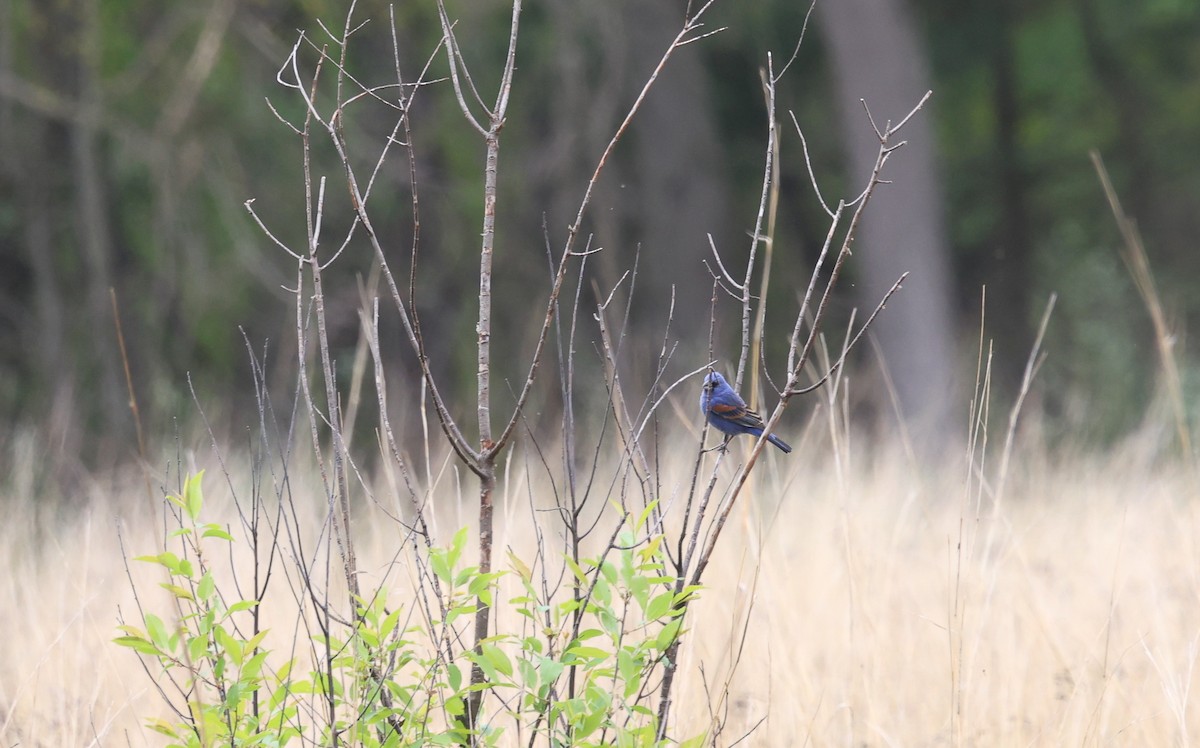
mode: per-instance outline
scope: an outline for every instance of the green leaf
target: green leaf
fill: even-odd
[[[167,551],[154,556],[143,556],[135,557],[133,560],[138,561],[156,563],[166,568],[173,574],[181,574],[181,559],[175,554],[169,551]],[[186,568],[190,571],[190,565]]]
[[[201,483],[204,473],[203,469],[197,473],[187,478],[185,482],[184,491],[184,507],[189,517],[195,522],[198,518],[203,505],[203,496],[201,487]]]
[[[559,677],[566,667],[563,663],[546,657],[541,657],[538,670],[540,674],[541,684],[547,686],[552,685]]]
[[[226,690],[225,706],[232,712],[236,712],[239,705],[242,699],[243,688],[239,682],[235,682]]]
[[[121,646],[127,647],[143,654],[158,656],[163,654],[160,649],[145,638],[133,636],[114,637],[113,642]]]
[[[196,593],[201,600],[210,600],[215,591],[215,582],[210,572],[206,572],[201,579]]]
[[[244,680],[252,680],[258,682],[262,667],[268,656],[268,652],[259,652],[249,659],[241,670],[241,678]]]
[[[574,641],[576,642],[580,642],[597,637],[602,637],[605,635],[603,631],[594,628],[590,628],[582,631],[577,635]]]
[[[178,739],[178,734],[174,726],[164,720],[157,718],[148,718],[145,723],[148,728],[154,731],[172,738]]]
[[[517,663],[521,678],[522,683],[528,688],[536,688],[539,681],[538,670],[530,660],[522,658]]]
[[[523,581],[527,583],[532,580],[532,572],[529,566],[510,549],[508,551],[508,557],[511,568],[516,571]]]
[[[590,708],[597,711],[605,711],[611,704],[611,697],[607,687],[603,687],[596,683],[593,683],[587,687],[584,695]]]
[[[617,653],[617,662],[618,672],[623,680],[627,681],[633,678],[640,668],[639,665],[633,656],[628,650],[624,648]]]
[[[645,547],[638,552],[644,562],[656,558],[664,538],[661,534],[650,538]]]
[[[245,642],[244,647],[246,652],[252,652],[258,648],[265,637],[266,637],[270,629],[263,629]]]
[[[610,560],[605,560],[601,567],[601,571],[605,579],[609,584],[616,584],[618,577],[618,571],[614,564]]]
[[[600,609],[597,614],[604,629],[614,641],[618,640],[621,636],[623,632],[622,627],[622,621],[608,609]]]
[[[221,650],[225,651],[235,664],[241,664],[243,657],[243,643],[235,637],[229,634],[222,626],[218,625],[213,628],[214,638]]]
[[[165,652],[171,651],[170,640],[170,636],[165,625],[161,619],[152,613],[145,614],[145,623],[150,640],[161,650]]]
[[[649,581],[646,577],[638,575],[632,575],[628,582],[629,588],[633,598],[637,601],[638,605],[644,612],[647,608],[650,591],[650,585]],[[646,617],[653,619],[653,616]]]
[[[160,587],[170,592],[178,598],[194,601],[194,598],[190,590],[187,589],[178,585],[167,583],[160,583]]]
[[[487,592],[493,576],[490,574],[486,575],[480,574],[468,575],[464,570],[456,580],[457,587],[469,581],[468,588],[469,594],[473,596],[479,596]]]
[[[647,520],[651,513],[658,505],[659,501],[656,499],[648,504],[639,515],[634,526],[635,530],[640,530],[644,527]]]
[[[581,646],[575,646],[568,649],[565,655],[569,655],[579,659],[590,660],[603,660],[609,657],[609,652],[595,647]]]
[[[679,608],[685,603],[698,596],[699,592],[703,589],[703,585],[688,585],[675,597],[673,607]]]
[[[607,606],[611,604],[612,600],[612,595],[610,583],[603,577],[598,579],[593,591],[592,596],[593,601],[603,606]]]
[[[496,683],[498,680],[496,669],[492,663],[485,655],[471,651],[464,653],[467,658],[477,665],[482,670],[485,680],[489,683]],[[469,686],[467,690],[472,690]]]
[[[563,555],[566,563],[580,584],[585,586],[589,584],[589,580],[587,575],[577,562],[569,556]]]
[[[358,634],[363,644],[369,650],[374,650],[378,648],[380,641],[378,635],[373,629],[369,628],[369,621],[368,624],[359,629]]]
[[[397,624],[403,608],[398,608],[386,616],[381,624],[379,634],[382,640],[386,640],[393,632]]]
[[[435,549],[430,555],[430,564],[437,578],[446,584],[450,584],[452,579],[452,567],[447,553],[440,549]]]
[[[206,656],[208,651],[208,639],[203,636],[197,636],[188,641],[187,647],[189,656],[193,662],[197,662]]]
[[[206,526],[206,528],[202,534],[204,538],[214,537],[226,540],[232,542],[234,539],[232,535],[222,528],[211,524]]]
[[[235,613],[254,608],[260,604],[258,600],[242,600],[244,601],[239,601],[230,606],[227,612],[227,616]]]
[[[645,616],[648,620],[654,621],[666,616],[671,610],[674,599],[674,595],[670,592],[665,592],[653,598],[646,609]]]
[[[466,525],[457,531],[448,550],[449,561],[451,566],[456,566],[466,545],[468,537],[468,531]]]
[[[665,651],[673,643],[677,636],[683,619],[679,618],[675,618],[670,623],[666,624],[656,637],[655,642],[655,648],[659,651]]]
[[[482,654],[495,669],[511,679],[513,672],[513,666],[511,661],[503,651],[494,645],[487,644],[482,647]]]
[[[573,734],[574,738],[586,737],[598,729],[607,716],[606,712],[597,710],[587,714],[579,724],[576,730]]]
[[[644,662],[627,649],[623,649],[618,654],[618,671],[625,684],[624,689],[624,698],[630,698],[640,690],[644,669]]]
[[[216,610],[209,609],[197,620],[195,625],[197,632],[206,638],[211,631],[215,622]]]

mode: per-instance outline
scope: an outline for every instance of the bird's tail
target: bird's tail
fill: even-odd
[[[774,434],[769,434],[766,439],[786,454],[792,452],[792,447]]]

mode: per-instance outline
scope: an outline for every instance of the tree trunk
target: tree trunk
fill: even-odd
[[[893,155],[884,177],[895,182],[879,188],[863,218],[857,240],[859,308],[871,309],[903,272],[912,273],[879,319],[875,331],[886,366],[894,382],[902,414],[914,435],[934,438],[950,433],[951,418],[962,410],[954,397],[952,308],[939,176],[935,167],[932,129],[928,112],[923,110],[904,128],[907,144]],[[864,99],[880,128],[905,116],[932,86],[912,13],[904,0],[839,0],[817,4],[817,18],[832,61],[852,192],[866,184],[879,144],[862,105]]]
[[[1027,181],[1018,139],[1021,112],[1017,91],[1017,73],[1012,47],[1012,12],[1006,3],[996,3],[991,9],[993,23],[991,56],[994,81],[992,96],[996,124],[995,141],[995,172],[1000,192],[1001,221],[997,234],[999,244],[989,258],[987,328],[997,342],[993,373],[998,376],[1005,392],[1015,392],[1019,388],[1030,343],[1030,331],[1032,242],[1030,236],[1030,214],[1026,203]]]
[[[96,4],[86,2],[81,8],[82,44],[77,63],[78,96],[81,112],[71,126],[72,180],[75,184],[75,207],[77,232],[86,271],[86,320],[80,320],[85,329],[87,344],[81,353],[95,360],[96,371],[91,396],[102,417],[109,434],[123,439],[132,434],[131,419],[115,337],[110,302],[110,289],[113,285],[111,228],[106,207],[106,176],[101,157],[101,142],[98,126],[103,104],[98,76],[100,64],[100,21]]]
[[[728,150],[720,141],[705,71],[697,48],[686,48],[671,60],[632,127],[636,192],[626,191],[627,206],[643,250],[644,272],[639,274],[639,301],[648,302],[656,319],[665,319],[666,300],[671,299],[671,286],[675,286],[676,308],[687,312],[675,316],[675,332],[683,339],[701,340],[706,329],[710,292],[711,280],[702,260],[710,255],[707,235],[711,233],[726,258],[740,257],[745,251],[744,233],[731,236],[723,154]],[[630,74],[640,84],[678,28],[678,9],[671,3],[638,2],[625,4],[625,21],[632,40]],[[753,216],[746,218],[748,231]]]

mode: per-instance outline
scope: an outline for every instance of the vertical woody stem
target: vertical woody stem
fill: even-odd
[[[493,536],[493,497],[496,480],[495,464],[497,452],[492,436],[490,420],[490,361],[492,264],[494,247],[499,143],[499,132],[503,125],[503,117],[496,115],[485,137],[486,146],[484,212],[480,262],[479,317],[478,330],[478,410],[481,460],[477,471],[480,477],[479,531],[479,573],[485,575],[491,573]],[[475,650],[481,653],[481,642],[489,636],[490,608],[479,598],[474,625]],[[471,730],[477,730],[483,691],[476,690],[469,693],[465,725]],[[484,674],[479,664],[473,664],[470,684],[478,685],[484,682]]]
[[[483,227],[480,261],[479,316],[477,330],[478,379],[477,390],[477,402],[481,451],[485,453],[490,451],[492,438],[490,419],[490,378],[491,290],[493,251],[494,247],[499,141],[499,131],[503,121],[494,121],[485,139],[486,148]]]

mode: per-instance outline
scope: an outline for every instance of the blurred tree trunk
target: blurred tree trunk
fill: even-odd
[[[749,243],[742,234],[729,234],[727,176],[722,156],[727,150],[719,138],[708,80],[698,48],[691,47],[672,57],[633,125],[635,191],[626,191],[626,201],[643,253],[645,273],[639,278],[642,290],[637,301],[651,300],[654,325],[665,318],[673,284],[676,302],[675,331],[682,339],[701,340],[706,329],[712,281],[701,260],[710,255],[707,234],[711,234],[727,262],[742,263]],[[642,83],[678,30],[679,14],[676,4],[638,1],[625,4],[624,28],[628,30],[633,61],[629,71],[635,82]],[[731,324],[719,350],[735,356],[739,326]],[[753,226],[753,215],[742,218],[747,231]],[[747,80],[746,85],[757,86],[757,81]]]
[[[696,355],[705,338],[712,281],[702,261],[709,253],[706,234],[711,233],[728,261],[744,255],[749,242],[730,228],[726,163],[728,148],[720,142],[712,94],[699,45],[683,49],[670,60],[596,186],[585,223],[593,244],[606,250],[588,260],[591,273],[606,294],[633,264],[635,251],[642,248],[632,311],[639,334],[630,343],[648,348],[659,345],[674,290],[673,337],[696,342]],[[679,7],[671,3],[624,0],[580,5],[572,0],[554,0],[548,5],[554,51],[546,107],[544,143],[530,155],[534,199],[530,203],[539,211],[550,208],[552,234],[573,220],[585,184],[614,132],[679,29]],[[636,383],[651,369],[636,365],[621,374]],[[733,353],[734,338],[724,337],[725,351]],[[722,331],[736,335],[738,328],[732,323]],[[754,216],[745,216],[743,225],[750,226]],[[627,280],[619,294],[631,288]]]
[[[991,66],[994,78],[992,97],[996,126],[994,167],[1000,194],[1001,217],[996,236],[998,241],[990,259],[987,275],[988,303],[985,322],[989,334],[997,343],[993,370],[1000,378],[1005,392],[1016,392],[1019,387],[1030,345],[1031,321],[1031,285],[1032,241],[1030,235],[1030,215],[1025,197],[1029,186],[1018,138],[1021,113],[1012,40],[1012,12],[1007,3],[1000,2],[991,6]]]
[[[895,182],[878,190],[860,225],[857,241],[859,306],[871,309],[903,271],[911,273],[902,291],[893,298],[874,330],[886,365],[896,387],[900,407],[909,427],[918,435],[934,437],[948,435],[962,404],[953,396],[953,334],[946,233],[943,222],[940,180],[936,169],[929,113],[924,110],[902,132],[907,143],[889,162],[885,177]],[[897,122],[933,87],[911,9],[903,0],[838,0],[817,4],[817,17],[832,65],[851,183],[857,191],[870,175],[879,143],[861,105],[864,99],[881,129],[886,121]]]
[[[596,160],[611,139],[614,126],[623,117],[630,102],[632,51],[621,2],[581,5],[573,0],[553,0],[550,5],[555,51],[553,71],[554,95],[550,97],[549,145],[531,155],[541,179],[537,205],[549,205],[551,215],[560,217],[554,226],[564,227],[573,221],[579,205],[582,187],[595,169]],[[622,223],[620,212],[608,209],[620,204],[624,175],[619,161],[610,166],[595,188],[594,209],[588,223],[595,232],[594,246],[611,247],[614,251],[601,253],[596,259],[606,278],[615,280],[627,265],[617,251],[626,243],[619,230]]]
[[[19,103],[14,96],[6,95],[3,102],[3,121],[0,130],[0,167],[6,193],[11,192],[20,230],[12,235],[16,245],[10,273],[26,279],[25,283],[6,284],[4,306],[15,310],[13,320],[20,351],[27,354],[17,360],[16,367],[21,372],[20,393],[15,402],[30,405],[21,415],[69,412],[75,371],[68,350],[69,279],[62,277],[60,257],[64,218],[61,194],[68,181],[61,168],[63,152],[69,149],[63,122]],[[27,9],[37,17],[38,23],[27,24],[32,30],[30,39],[12,37],[13,8],[6,3],[0,31],[3,41],[0,74],[6,83],[20,78],[17,68],[24,48],[39,49],[39,64],[30,68],[27,91],[36,94],[61,90],[74,73],[69,40],[75,40],[74,29],[66,9],[40,4]],[[70,433],[68,424],[43,422],[55,443]]]
[[[82,252],[85,275],[85,318],[78,320],[83,342],[77,355],[92,362],[95,367],[91,400],[98,411],[107,434],[118,438],[132,434],[126,394],[122,382],[122,366],[112,318],[110,290],[113,286],[112,229],[108,219],[106,200],[108,179],[103,160],[99,128],[103,104],[99,76],[100,64],[100,35],[98,3],[82,0],[76,11],[81,21],[80,44],[75,61],[77,88],[78,114],[71,124],[71,181],[74,187],[76,240]]]
[[[1139,77],[1143,72],[1129,64],[1106,31],[1102,10],[1094,0],[1078,0],[1078,11],[1086,58],[1092,73],[1099,82],[1099,89],[1115,113],[1117,126],[1116,145],[1126,172],[1127,186],[1121,192],[1129,213],[1141,222],[1154,225],[1167,220],[1157,208],[1164,202],[1157,193],[1157,182],[1153,176],[1152,148],[1147,144],[1148,118],[1158,107],[1146,90],[1146,82]]]
[[[595,259],[605,283],[615,282],[631,264],[638,244],[643,250],[634,307],[645,320],[664,321],[674,284],[676,303],[674,329],[680,338],[700,339],[707,315],[711,281],[701,261],[708,253],[709,232],[724,252],[744,251],[740,233],[730,237],[724,156],[727,150],[720,142],[707,75],[698,48],[687,48],[672,58],[631,126],[631,137],[598,184],[589,222],[596,232],[594,244],[610,248]],[[575,187],[588,179],[600,154],[680,26],[679,8],[671,3],[625,0],[581,6],[568,0],[555,0],[550,6],[556,51],[552,134],[540,158],[553,213],[572,221],[581,195]]]

